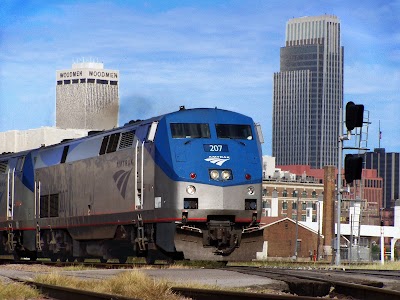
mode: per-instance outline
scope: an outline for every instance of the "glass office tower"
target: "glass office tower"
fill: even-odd
[[[273,116],[273,131],[272,154],[276,159],[276,165],[309,165],[313,168],[322,168],[326,165],[337,165],[338,157],[339,115],[343,102],[343,49],[340,45],[340,22],[336,16],[324,15],[322,16],[295,18],[288,21],[286,28],[286,43],[280,52],[280,72],[274,73]]]

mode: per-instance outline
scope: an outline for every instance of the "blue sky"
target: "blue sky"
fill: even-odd
[[[0,131],[55,126],[55,70],[70,69],[73,62],[93,60],[103,62],[106,69],[115,69],[120,71],[120,125],[132,119],[145,118],[177,110],[181,104],[188,108],[201,107],[217,107],[236,111],[249,115],[262,125],[265,141],[263,153],[271,156],[272,124],[272,93],[273,73],[279,71],[279,50],[284,44],[286,23],[290,18],[328,14],[336,15],[341,21],[341,42],[344,47],[344,102],[352,101],[364,105],[370,116],[368,148],[378,147],[379,121],[382,133],[381,146],[388,152],[400,152],[400,0],[343,1],[304,0],[191,1],[86,1],[60,0],[54,1],[0,0]]]

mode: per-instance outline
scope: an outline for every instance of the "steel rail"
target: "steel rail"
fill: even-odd
[[[359,284],[340,281],[332,279],[324,279],[320,277],[308,276],[297,274],[295,274],[296,270],[276,270],[278,269],[270,270],[257,268],[247,267],[228,267],[227,270],[231,270],[247,274],[270,277],[271,274],[296,278],[316,282],[328,283],[332,285],[335,289],[336,293],[354,297],[358,299],[369,300],[375,300],[400,299],[400,292],[398,291],[383,288],[379,287],[375,287],[363,284]],[[284,281],[284,279],[278,279]],[[288,273],[288,271],[292,273]]]
[[[229,291],[213,290],[201,289],[197,289],[178,287],[174,287],[170,289],[175,293],[179,293],[183,296],[191,298],[197,300],[254,300],[262,299],[281,300],[313,300],[318,299],[315,297],[301,296],[287,295],[265,294],[257,293],[239,292]]]
[[[137,298],[132,298],[123,296],[106,294],[88,291],[69,288],[66,287],[56,286],[40,283],[29,280],[25,280],[18,278],[11,277],[7,277],[14,281],[26,284],[39,290],[42,294],[55,299],[60,300],[72,300],[70,299],[79,300],[142,300]]]
[[[260,300],[264,299],[277,300],[314,300],[318,298],[312,297],[286,295],[264,294],[215,290],[205,289],[197,289],[176,287],[172,287],[171,291],[182,296],[190,298],[194,300]],[[77,300],[142,300],[142,299],[126,297],[125,296],[105,294],[94,292],[64,287],[45,284],[13,277],[6,276],[11,280],[32,286],[48,297],[59,300],[68,300],[72,299]]]

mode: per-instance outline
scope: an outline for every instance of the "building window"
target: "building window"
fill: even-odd
[[[57,81],[57,85],[62,85],[62,80],[58,80],[60,81]]]
[[[288,194],[286,189],[284,190],[283,191],[282,196],[285,197],[287,197],[287,193]]]
[[[87,83],[95,83],[95,79],[87,79]]]
[[[298,203],[294,202],[292,204],[292,209],[297,209],[297,204]]]
[[[305,222],[306,220],[306,215],[302,214],[301,219],[301,221]]]
[[[292,220],[296,221],[297,219],[297,214],[292,214]]]
[[[71,82],[71,80],[64,80],[64,84],[70,84]]]
[[[79,83],[79,79],[73,79],[72,82],[73,84],[78,83]]]
[[[302,205],[302,210],[306,210],[307,207],[306,202],[303,202]]]
[[[303,198],[307,197],[307,192],[305,191],[302,192],[302,196]]]
[[[313,191],[312,194],[312,198],[316,198],[317,196],[317,195],[316,191]]]
[[[267,189],[263,189],[262,192],[262,196],[264,196],[264,198],[267,194]]]
[[[110,85],[117,85],[118,82],[116,81],[110,81]]]
[[[108,84],[108,80],[97,79],[96,82],[98,84]]]
[[[80,79],[80,83],[86,83],[86,79]]]
[[[287,209],[287,204],[288,204],[285,200],[282,204],[282,209]]]
[[[295,189],[292,194],[292,197],[297,197],[297,192]]]

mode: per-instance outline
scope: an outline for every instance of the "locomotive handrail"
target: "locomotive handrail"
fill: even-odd
[[[11,220],[13,220],[14,205],[15,197],[15,168],[13,168],[12,173],[12,183],[11,200]]]
[[[6,204],[7,210],[6,217],[7,221],[9,217],[9,213],[10,197],[10,193],[9,189],[10,185],[10,170],[8,170],[7,175],[7,180],[6,195],[6,199],[7,199]]]
[[[137,140],[136,139],[135,152],[135,157],[134,172],[135,190],[134,199],[135,203],[134,204],[135,209],[137,209],[138,203],[138,176],[137,172],[138,158],[137,156],[138,146],[139,141]]]
[[[7,175],[7,220],[13,220],[14,202],[14,191],[15,187],[14,183],[15,173],[15,168],[13,168],[12,172],[9,168]],[[10,179],[10,175],[11,173],[12,177]],[[11,184],[11,188],[10,187]]]
[[[37,217],[37,181],[35,181],[34,184],[34,219],[38,218]]]
[[[144,142],[143,140],[140,148],[139,145],[139,140],[136,141],[135,150],[135,209],[143,209],[144,189]],[[141,160],[140,167],[140,195],[139,197],[138,178],[138,152],[139,148],[141,152],[140,155]]]
[[[140,205],[140,209],[143,209],[144,195],[144,141],[142,141],[141,154],[141,192]]]
[[[40,218],[41,205],[40,205],[41,189],[41,183],[39,180],[38,185],[38,200],[37,198],[38,203],[37,201],[38,207],[38,217]]]

